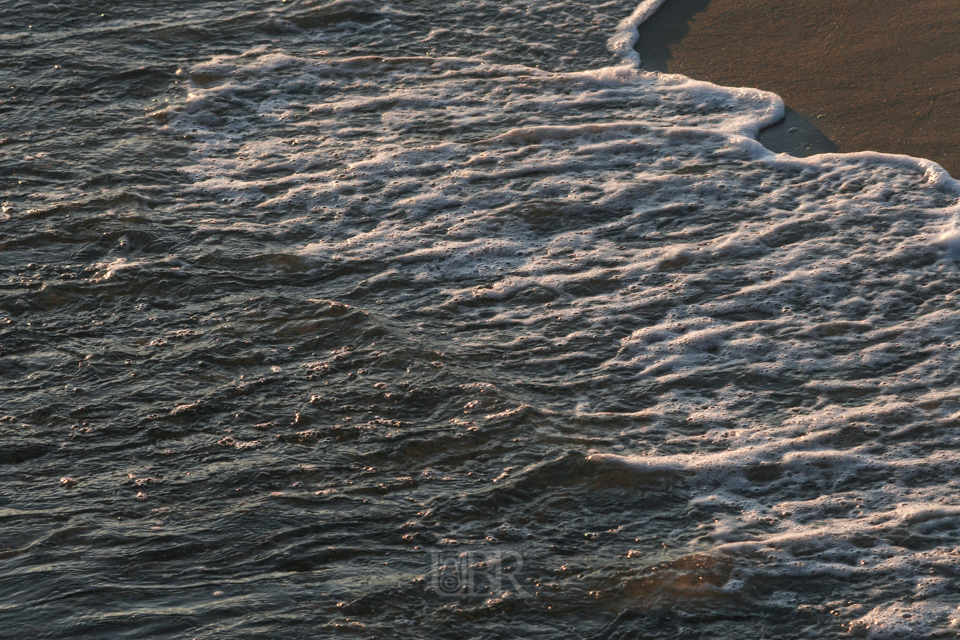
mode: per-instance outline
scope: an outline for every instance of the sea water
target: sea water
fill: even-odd
[[[960,353],[958,184],[931,161],[870,153],[793,158],[766,150],[754,138],[784,114],[774,94],[642,71],[633,50],[637,27],[661,2],[558,0],[245,2],[7,3],[0,11],[7,62],[3,70],[0,376],[0,628],[12,638],[705,638],[954,637],[960,629]]]

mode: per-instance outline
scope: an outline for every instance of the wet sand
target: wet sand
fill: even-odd
[[[641,28],[638,49],[645,68],[682,74],[728,86],[752,86],[779,93],[792,113],[788,113],[789,121],[765,133],[767,146],[800,155],[836,149],[845,152],[870,150],[924,157],[942,164],[954,177],[960,177],[960,2],[953,0],[670,0]]]

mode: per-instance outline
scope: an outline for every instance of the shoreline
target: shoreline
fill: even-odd
[[[920,6],[900,0],[850,0],[841,6],[824,0],[772,5],[767,0],[669,0],[639,28],[638,52],[644,69],[676,73],[726,86],[748,86],[774,92],[783,98],[789,113],[784,121],[761,132],[760,141],[771,150],[803,156],[826,152],[873,151],[902,154],[934,160],[955,177],[960,177],[960,86],[955,77],[960,68],[960,4],[953,0],[929,0]]]

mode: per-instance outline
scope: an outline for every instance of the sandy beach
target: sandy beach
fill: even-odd
[[[810,124],[793,135],[815,138],[808,152],[829,151],[832,143],[842,152],[870,150],[924,157],[942,164],[953,176],[960,176],[960,6],[956,0],[926,0],[917,3],[900,0],[795,0],[787,3],[764,0],[670,0],[641,29],[640,54],[646,68],[678,73],[724,85],[757,87],[778,93],[795,115]],[[815,140],[817,129],[830,141]]]

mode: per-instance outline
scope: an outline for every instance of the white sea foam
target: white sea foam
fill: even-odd
[[[874,637],[920,637],[957,623],[935,575],[953,575],[960,504],[956,498],[960,396],[951,382],[960,362],[957,266],[948,250],[960,247],[956,222],[958,183],[926,160],[867,153],[797,159],[771,153],[754,140],[758,130],[783,116],[783,102],[772,94],[750,89],[728,89],[678,76],[646,73],[635,67],[636,28],[663,0],[647,0],[620,24],[609,46],[625,63],[585,72],[559,73],[459,58],[296,58],[265,49],[213,60],[184,72],[196,83],[188,102],[156,115],[197,140],[196,191],[237,203],[232,218],[207,220],[197,234],[247,234],[282,244],[317,267],[364,274],[355,292],[442,320],[465,336],[462,346],[506,345],[543,379],[578,390],[568,415],[580,421],[627,423],[635,453],[594,452],[593,464],[622,466],[687,483],[693,507],[715,514],[715,525],[703,529],[700,542],[744,560],[731,588],[750,583],[790,591],[790,576],[830,576],[874,582],[898,594],[858,608],[837,604],[853,630]],[[612,337],[620,326],[638,327],[617,343]],[[108,276],[129,265],[107,265]]]
[[[618,24],[614,33],[608,41],[608,48],[627,63],[639,64],[640,60],[635,48],[639,38],[638,27],[648,20],[667,0],[644,0],[637,7],[631,15],[625,18]]]

